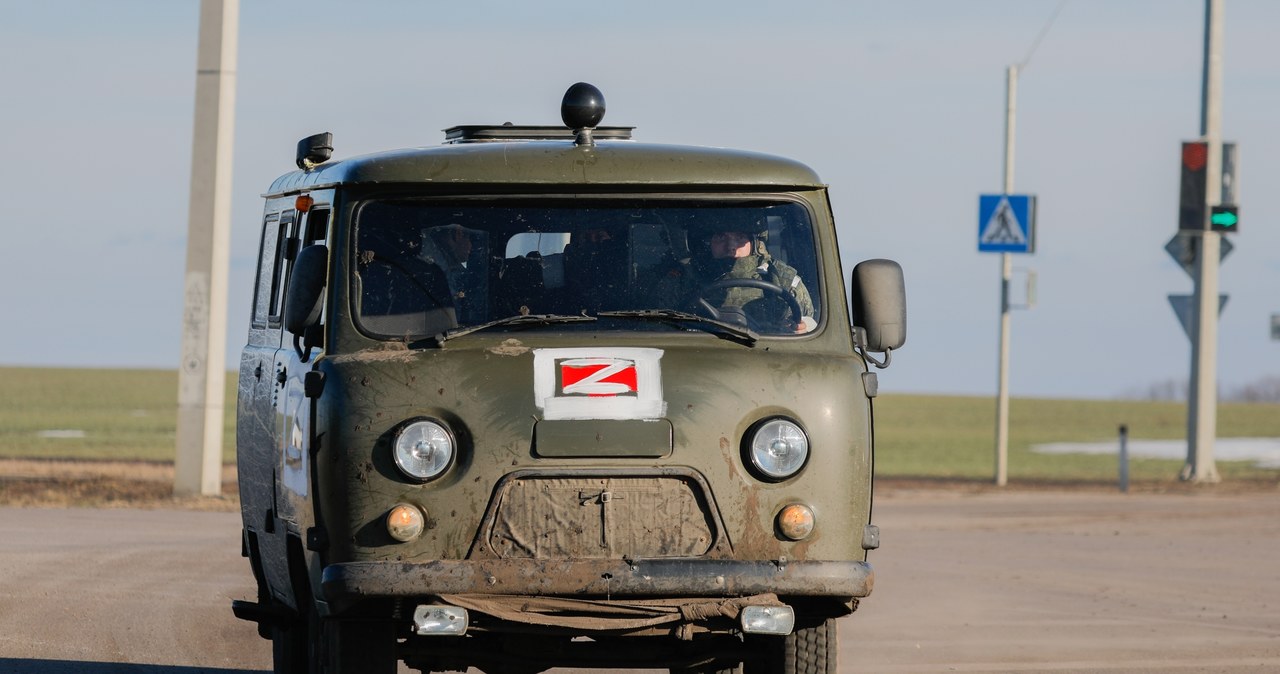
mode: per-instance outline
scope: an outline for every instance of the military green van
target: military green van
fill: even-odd
[[[296,170],[277,179],[266,194],[252,321],[240,366],[237,439],[244,552],[257,582],[257,601],[236,601],[232,609],[272,641],[275,672],[395,672],[400,663],[421,671],[539,672],[552,667],[666,669],[673,672],[835,672],[838,619],[852,612],[874,586],[866,552],[879,544],[871,517],[875,373],[906,340],[902,268],[888,260],[868,260],[854,267],[847,297],[827,188],[810,168],[789,159],[737,151],[631,141],[632,128],[601,126],[605,103],[598,89],[580,82],[566,93],[561,110],[565,126],[460,126],[447,130],[444,144],[331,161],[333,137],[324,133],[299,142]]]

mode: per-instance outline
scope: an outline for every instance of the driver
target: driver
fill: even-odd
[[[752,279],[766,281],[793,295],[800,307],[802,315],[796,318],[782,299],[757,288],[741,287],[730,287],[705,299],[732,313],[740,312],[763,325],[780,325],[790,332],[805,333],[816,327],[813,302],[807,289],[795,269],[772,258],[765,247],[765,229],[758,227],[738,229],[719,229],[711,232],[707,244],[709,256],[695,256],[692,264],[703,286],[724,279]]]

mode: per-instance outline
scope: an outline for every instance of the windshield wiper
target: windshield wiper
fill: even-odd
[[[455,328],[437,335],[436,340],[439,343],[468,334],[497,327],[510,326],[533,326],[596,321],[597,317],[584,315],[530,314],[532,315],[514,315],[480,324]]]
[[[650,309],[646,310],[607,311],[597,313],[599,317],[620,318],[634,318],[644,320],[652,320],[673,323],[681,325],[687,324],[718,336],[735,339],[749,346],[753,346],[758,339],[758,334],[748,328],[713,319],[693,313],[669,309]]]

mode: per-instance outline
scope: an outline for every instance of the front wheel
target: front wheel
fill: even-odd
[[[310,674],[309,655],[309,631],[307,623],[303,621],[297,621],[287,625],[271,626],[271,631],[273,658],[273,674]]]
[[[393,674],[397,671],[396,642],[393,624],[385,621],[366,621],[323,619],[320,624],[318,651],[312,672],[316,674]]]
[[[837,670],[838,640],[836,619],[828,618],[814,625],[797,626],[793,633],[784,637],[762,637],[764,658],[744,663],[744,674],[835,674]]]

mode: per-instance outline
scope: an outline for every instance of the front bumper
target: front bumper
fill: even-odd
[[[698,559],[586,560],[505,559],[501,560],[440,560],[424,562],[356,562],[332,564],[323,570],[322,585],[325,598],[331,605],[341,606],[372,598],[408,598],[447,594],[501,594],[505,595],[638,597],[728,597],[772,593],[779,596],[851,598],[869,596],[874,586],[874,570],[864,561],[751,561]]]

